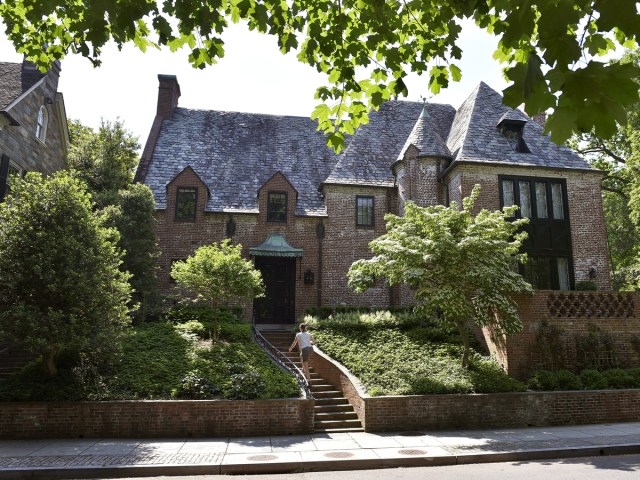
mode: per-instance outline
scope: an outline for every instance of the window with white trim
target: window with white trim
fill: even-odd
[[[36,129],[36,137],[43,143],[45,143],[47,130],[48,120],[48,112],[46,106],[42,105],[38,112],[37,122]]]

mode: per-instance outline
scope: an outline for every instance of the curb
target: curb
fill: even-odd
[[[528,450],[509,452],[473,453],[445,456],[426,456],[406,458],[364,458],[317,461],[292,460],[288,461],[259,461],[255,463],[225,463],[223,458],[222,463],[191,465],[138,465],[75,467],[9,468],[0,470],[0,480],[51,480],[111,477],[115,478],[132,477],[231,474],[272,474],[348,470],[373,469],[407,467],[446,466],[481,463],[491,463],[599,456],[634,454],[640,453],[640,443]]]

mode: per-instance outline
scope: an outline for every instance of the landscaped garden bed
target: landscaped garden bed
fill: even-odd
[[[211,309],[203,307],[184,307],[170,310],[160,322],[148,323],[126,328],[120,349],[108,356],[109,360],[101,364],[83,356],[69,355],[61,360],[59,375],[51,379],[44,375],[41,361],[37,360],[13,377],[0,384],[0,401],[111,400],[144,399],[270,399],[300,397],[300,391],[294,377],[277,367],[268,356],[252,339],[250,325],[240,323],[236,312],[225,310],[214,315]]]
[[[470,368],[464,369],[461,363],[463,348],[462,342],[456,330],[440,325],[437,320],[410,313],[391,313],[386,310],[372,313],[345,313],[324,319],[308,316],[304,320],[312,329],[317,342],[321,349],[342,364],[361,380],[369,395],[375,396],[388,395],[418,395],[436,393],[485,393],[525,391],[525,385],[509,377],[494,359],[481,355],[475,348],[470,358]]]

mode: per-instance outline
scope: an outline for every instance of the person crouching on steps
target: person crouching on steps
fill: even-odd
[[[291,352],[297,344],[301,356],[304,374],[307,380],[310,381],[310,375],[308,365],[309,359],[314,350],[313,347],[315,340],[311,334],[306,331],[307,327],[303,322],[300,326],[300,332],[296,334],[294,341],[288,351]]]

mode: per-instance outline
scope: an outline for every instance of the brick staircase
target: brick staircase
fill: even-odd
[[[4,380],[8,378],[19,371],[34,359],[33,355],[17,348],[4,344],[0,344],[0,381]]]
[[[315,400],[314,419],[314,431],[319,432],[344,432],[363,431],[362,426],[352,406],[339,389],[324,379],[310,367],[310,390]],[[294,334],[287,331],[266,330],[260,332],[265,339],[285,355],[302,371],[302,364],[297,349],[292,352],[287,352],[294,339]]]

